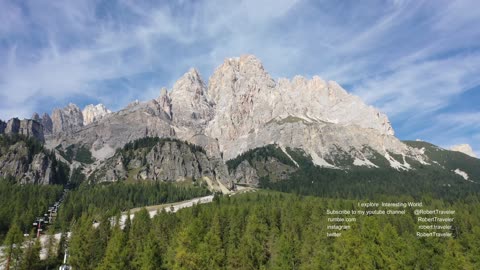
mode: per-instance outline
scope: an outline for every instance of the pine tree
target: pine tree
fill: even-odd
[[[85,214],[76,225],[75,223],[70,242],[69,255],[70,253],[70,262],[72,266],[76,269],[94,269],[100,261],[102,256],[103,252],[99,251],[99,247],[100,243],[98,232],[92,225],[94,219],[88,218]]]
[[[201,259],[201,269],[211,269],[213,270],[218,269],[222,269],[224,264],[225,258],[225,249],[224,251],[221,235],[222,234],[221,229],[220,221],[218,215],[215,215],[210,225],[210,230],[208,231],[199,247],[199,252]]]
[[[22,252],[21,246],[24,239],[23,234],[15,222],[10,228],[8,232],[4,241],[5,250],[4,255],[6,259],[6,265],[5,269],[8,270],[13,266],[18,265]]]
[[[30,270],[37,269],[39,268],[41,263],[40,260],[40,256],[41,246],[40,241],[37,237],[37,239],[30,239],[27,243],[27,247],[24,252],[22,262],[20,268],[22,270]]]
[[[137,269],[146,270],[155,270],[161,268],[161,257],[157,254],[158,246],[156,242],[152,233],[151,233],[143,240],[143,247],[141,253],[136,255],[136,261]]]
[[[269,258],[269,252],[267,243],[268,239],[268,228],[266,224],[261,220],[260,214],[257,207],[250,215],[248,219],[244,235],[241,240],[239,252],[242,259],[243,269],[258,269],[265,266]]]
[[[132,225],[129,234],[128,245],[127,243],[128,248],[131,252],[131,260],[132,268],[139,269],[141,266],[144,258],[142,258],[144,251],[145,236],[150,230],[151,224],[151,220],[148,211],[144,208],[137,212],[132,221]]]
[[[472,265],[469,263],[464,255],[465,252],[461,248],[460,244],[453,239],[449,239],[447,242],[447,246],[445,252],[444,259],[441,266],[442,269],[472,269]]]
[[[128,258],[127,254],[128,250],[126,249],[127,243],[127,239],[126,235],[120,228],[119,223],[117,219],[116,226],[113,228],[110,240],[109,240],[103,260],[100,265],[97,269],[100,270],[119,270],[126,269],[128,264]]]
[[[176,246],[174,250],[174,258],[170,262],[172,269],[177,270],[200,269],[201,263],[201,259],[197,251],[197,247],[200,241],[200,235],[199,235],[196,227],[202,226],[201,225],[196,218],[190,224],[186,225],[184,229],[179,232],[177,237]]]

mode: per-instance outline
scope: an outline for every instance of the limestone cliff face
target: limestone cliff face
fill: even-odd
[[[32,119],[36,121],[42,125],[43,127],[43,134],[48,135],[52,134],[53,126],[52,120],[48,114],[46,113],[43,114],[41,118],[40,119],[40,115],[37,114],[39,113],[35,113],[32,115]]]
[[[53,125],[52,121],[50,117],[47,113],[44,113],[41,118],[38,113],[34,113],[32,116],[32,119],[36,121],[42,125],[44,135],[48,135],[52,134]]]
[[[98,121],[93,122],[76,130],[75,134],[65,133],[49,139],[47,143],[47,147],[54,148],[60,144],[64,147],[74,144],[83,146],[91,151],[94,157],[99,161],[112,156],[117,148],[121,148],[127,143],[139,138],[148,137],[175,137],[175,131],[170,124],[170,118],[156,99],[143,103],[137,102],[131,104],[126,108],[117,112],[112,113]]]
[[[208,100],[206,93],[206,87],[201,78],[197,70],[191,69],[180,78],[175,84],[169,96],[171,100],[171,104],[172,124],[176,127],[177,133],[183,133],[179,136],[185,137],[192,136],[196,134],[202,134],[206,126],[213,116],[213,110],[211,105]]]
[[[25,183],[34,184],[51,184],[54,180],[53,166],[54,166],[52,159],[43,152],[39,152],[35,153],[29,148],[25,142],[20,141],[12,145],[0,147],[0,177],[12,177],[20,183],[27,184]]]
[[[55,109],[52,114],[53,132],[57,134],[60,133],[69,133],[77,130],[83,127],[83,116],[82,112],[77,105],[71,103],[64,108],[60,109]]]
[[[44,133],[48,135],[53,133],[53,124],[52,120],[49,115],[50,114],[45,113],[42,115],[41,122],[40,122],[44,128]]]
[[[208,92],[211,99],[215,105],[215,116],[209,124],[207,128],[207,135],[218,139],[222,150],[228,141],[232,141],[257,129],[270,120],[273,116],[273,112],[275,83],[264,69],[259,60],[252,56],[244,56],[238,59],[227,59],[214,73],[210,79]]]
[[[395,138],[393,130],[387,117],[376,109],[365,104],[357,97],[349,94],[335,82],[327,82],[315,76],[311,81],[298,76],[291,80],[281,79],[276,83],[265,70],[260,61],[253,56],[249,55],[233,59],[228,59],[214,73],[210,79],[208,90],[209,96],[215,105],[215,114],[206,129],[206,135],[217,139],[224,159],[229,160],[250,149],[270,144],[276,144],[303,149],[315,158],[317,165],[322,165],[325,158],[332,150],[339,148],[346,152],[354,148],[361,149],[363,145],[371,145],[373,149],[383,153],[390,151],[397,153],[406,153],[410,151],[405,145]],[[364,156],[358,151],[355,155]]]
[[[83,120],[83,125],[85,126],[95,121],[97,121],[109,114],[112,112],[106,108],[103,104],[99,104],[95,105],[90,104],[85,107],[82,112]]]
[[[173,118],[172,117],[172,104],[171,99],[169,95],[168,91],[166,88],[162,88],[160,92],[160,96],[158,97],[156,101],[157,101],[161,109],[165,112],[169,119]]]
[[[14,134],[17,135],[22,135],[26,137],[34,138],[41,142],[44,142],[44,137],[43,128],[40,123],[34,120],[30,119],[19,120],[18,118],[12,118],[5,124],[0,123],[0,126],[4,126],[0,128],[0,134],[4,133],[10,135]]]

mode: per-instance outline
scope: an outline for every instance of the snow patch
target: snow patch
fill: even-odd
[[[373,163],[369,160],[365,158],[364,160],[363,158],[363,160],[356,157],[353,163],[353,165],[357,166],[361,166],[372,167],[378,168],[378,166]]]

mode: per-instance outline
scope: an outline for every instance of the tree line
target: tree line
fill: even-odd
[[[476,196],[452,204],[429,198],[423,198],[424,204],[433,207],[446,207],[457,210],[454,226],[456,232],[453,238],[417,238],[415,234],[417,223],[414,214],[391,216],[366,216],[357,220],[350,230],[343,231],[340,238],[327,238],[327,224],[326,209],[356,209],[356,200],[327,199],[261,191],[256,193],[227,197],[217,197],[212,204],[199,205],[173,213],[161,212],[151,220],[146,209],[136,213],[134,220],[127,220],[124,230],[105,221],[97,228],[92,227],[92,218],[85,213],[74,226],[70,246],[71,256],[69,262],[75,269],[476,269],[480,267],[480,230],[477,225],[480,221],[480,202]],[[410,197],[387,197],[393,201],[400,199],[414,199]]]

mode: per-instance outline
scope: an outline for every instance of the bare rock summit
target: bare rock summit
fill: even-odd
[[[99,104],[95,105],[91,104],[85,107],[82,111],[83,120],[83,124],[84,126],[89,124],[95,121],[97,121],[106,116],[106,115],[111,113],[111,111],[106,108],[103,104]]]
[[[77,105],[70,103],[69,105],[61,109],[55,109],[52,114],[53,133],[60,133],[64,132],[68,133],[77,130],[82,127],[83,127],[84,123],[83,116],[82,112]]]

